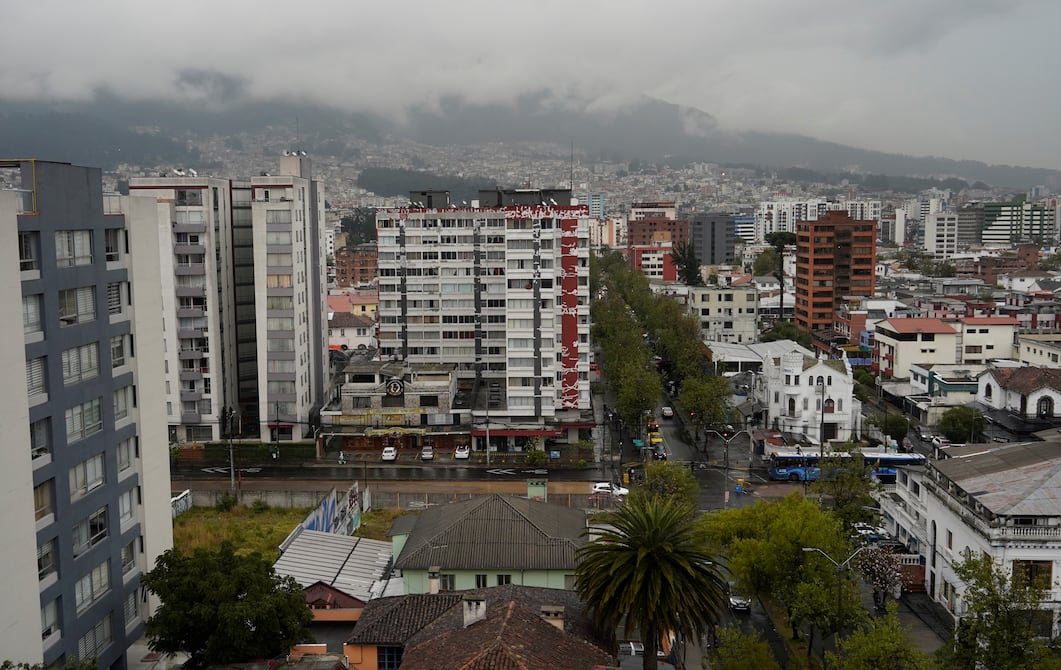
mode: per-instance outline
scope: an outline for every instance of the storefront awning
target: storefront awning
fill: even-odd
[[[492,429],[487,431],[484,429],[476,429],[471,432],[472,436],[479,437],[485,437],[489,431],[489,436],[533,436],[556,437],[563,437],[562,431],[551,429]]]

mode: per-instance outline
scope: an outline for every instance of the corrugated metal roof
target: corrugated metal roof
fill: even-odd
[[[433,566],[440,566],[445,569],[572,569],[576,566],[575,554],[577,547],[585,542],[586,521],[584,512],[542,502],[497,494],[427,509],[417,516],[415,525],[394,565],[402,569],[427,569]]]
[[[278,574],[292,577],[304,587],[319,581],[332,586],[350,595],[366,601],[372,597],[372,585],[384,577],[391,559],[392,543],[316,531],[305,530],[301,532],[273,565]]]
[[[994,514],[1006,516],[1055,516],[1061,513],[1061,442],[1034,442],[1002,445],[995,447],[988,445],[971,445],[958,452],[950,452],[951,458],[933,462],[933,467],[969,494]]]

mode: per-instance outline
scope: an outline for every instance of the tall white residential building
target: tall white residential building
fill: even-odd
[[[380,210],[377,214],[379,281],[379,335],[382,358],[405,359],[412,363],[456,363],[460,384],[489,387],[489,404],[475,412],[478,422],[486,409],[489,421],[506,420],[531,425],[563,421],[589,409],[589,216],[587,207],[572,204],[569,190],[481,191],[480,200],[471,207],[451,207],[447,192],[412,193],[410,200],[424,207]]]
[[[958,253],[959,224],[959,217],[957,213],[946,213],[938,212],[927,215],[924,222],[924,250],[936,258],[947,259]]]
[[[759,291],[754,285],[732,287],[708,286],[696,287],[688,287],[688,309],[700,322],[702,339],[708,341],[738,343],[753,343],[758,341],[758,325]]]
[[[755,241],[764,242],[768,234],[774,232],[795,232],[797,222],[807,220],[816,220],[829,209],[829,202],[825,200],[814,199],[810,200],[784,200],[760,202],[754,213],[755,221]]]
[[[316,416],[323,398],[326,381],[326,276],[323,193],[312,177],[310,161],[304,156],[281,156],[278,175],[262,174],[244,181],[193,176],[171,176],[131,179],[130,193],[154,197],[166,207],[157,224],[160,230],[159,262],[163,270],[162,309],[166,324],[167,419],[171,441],[182,444],[221,438],[224,433],[255,435],[276,442],[313,436]]]
[[[141,577],[172,544],[168,447],[165,430],[162,320],[159,311],[158,206],[153,199],[103,196],[100,169],[25,159],[0,161],[0,183],[17,184],[17,190],[0,192],[0,302],[10,306],[22,304],[22,320],[5,319],[0,335],[7,344],[0,354],[0,365],[10,373],[0,407],[4,446],[0,453],[0,488],[4,493],[0,589],[0,655],[9,660],[50,665],[73,659],[96,659],[100,668],[124,668],[127,648],[141,636],[154,603],[141,588]]]
[[[1058,237],[1057,209],[1045,205],[1026,203],[1016,205],[1007,203],[986,203],[983,208],[984,217],[981,241],[983,245],[1009,248],[1015,243],[1029,241],[1037,243],[1041,246],[1052,244]]]

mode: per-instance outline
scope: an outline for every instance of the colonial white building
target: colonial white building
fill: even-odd
[[[1061,445],[1055,441],[998,445],[972,445],[951,450],[943,460],[931,461],[926,467],[901,470],[896,482],[877,495],[888,530],[920,556],[925,572],[925,587],[930,596],[945,606],[958,620],[966,611],[963,595],[965,586],[954,572],[954,564],[968,554],[990,556],[1004,572],[1044,584],[1043,608],[1052,613],[1043,619],[1043,635],[1057,636],[1061,594],[1057,580],[1061,564],[1061,507],[1056,503],[1061,496]]]
[[[992,409],[1005,410],[1023,419],[1050,421],[1061,419],[1061,369],[1032,367],[991,368],[981,373],[978,378],[977,401]]]
[[[861,402],[854,397],[854,381],[850,364],[844,359],[815,359],[796,350],[776,356],[764,357],[761,375],[757,381],[755,393],[767,412],[767,424],[778,430],[804,435],[812,444],[820,444],[822,440],[848,441],[861,432]]]

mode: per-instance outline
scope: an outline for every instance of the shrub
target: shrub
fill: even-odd
[[[225,512],[231,511],[236,505],[238,501],[235,495],[230,493],[224,493],[218,500],[215,506],[219,510]]]
[[[258,499],[253,502],[250,507],[253,512],[257,513],[261,513],[269,510],[270,506],[267,502],[261,499]]]
[[[544,464],[546,460],[546,454],[544,450],[538,449],[533,449],[525,452],[524,463],[526,466],[535,467]]]

